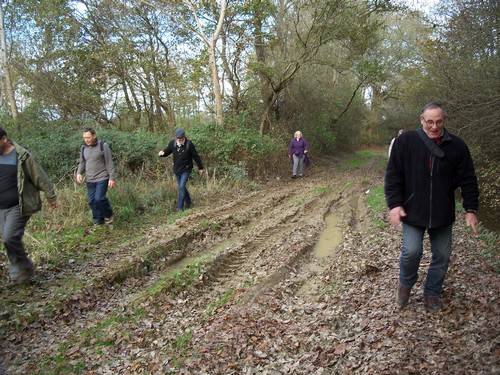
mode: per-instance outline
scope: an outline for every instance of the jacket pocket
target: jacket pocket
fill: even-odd
[[[22,212],[23,216],[29,216],[35,213],[41,209],[42,205],[40,194],[39,190],[30,182],[32,181],[26,181],[24,185],[24,190],[22,196]]]

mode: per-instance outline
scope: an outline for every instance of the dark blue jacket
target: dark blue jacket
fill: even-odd
[[[447,226],[455,221],[455,190],[460,187],[464,208],[477,210],[479,193],[473,162],[468,148],[463,140],[449,132],[445,129],[441,144],[439,146],[444,152],[444,158],[438,158],[430,152],[416,131],[409,131],[396,138],[388,163],[385,178],[385,193],[387,205],[390,209],[401,205],[408,215],[401,219],[404,223],[415,226],[431,228],[437,228]]]

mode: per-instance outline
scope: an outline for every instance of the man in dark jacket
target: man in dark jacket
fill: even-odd
[[[57,206],[54,186],[45,172],[28,151],[17,144],[9,141],[5,130],[0,127],[0,234],[4,243],[10,263],[9,271],[10,285],[17,285],[29,282],[34,272],[34,266],[25,249],[22,239],[27,223],[32,215],[41,210],[42,206],[40,191],[44,191],[45,197],[52,208]]]
[[[479,194],[476,176],[470,152],[462,139],[445,130],[446,112],[440,103],[428,103],[421,112],[420,119],[423,128],[413,131],[408,131],[396,138],[388,163],[385,178],[385,193],[391,224],[397,227],[402,221],[403,239],[397,295],[397,304],[403,308],[408,302],[411,290],[417,280],[419,264],[423,251],[423,239],[426,229],[429,235],[432,257],[424,288],[424,303],[427,308],[437,310],[444,307],[441,299],[442,287],[450,261],[452,237],[452,226],[455,219],[455,190],[460,186],[464,209],[466,209],[466,224],[471,227],[473,232],[477,234],[478,222],[476,215]]]
[[[201,177],[204,171],[203,163],[195,148],[194,143],[186,138],[184,129],[177,129],[175,132],[175,139],[171,140],[165,149],[159,152],[159,157],[166,157],[173,153],[173,168],[177,181],[179,190],[178,194],[177,211],[182,211],[186,208],[190,208],[192,204],[191,198],[186,186],[190,174],[193,168],[193,158],[198,167],[198,173]]]

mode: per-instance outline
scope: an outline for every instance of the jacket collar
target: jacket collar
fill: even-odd
[[[452,139],[451,135],[450,134],[445,127],[444,130],[442,138],[442,142],[449,141],[453,140]]]
[[[21,161],[24,161],[29,155],[29,154],[28,150],[27,150],[15,142],[12,142],[18,155],[18,159]]]

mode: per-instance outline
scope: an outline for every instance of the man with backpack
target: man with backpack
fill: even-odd
[[[182,211],[186,208],[190,208],[192,204],[192,201],[189,193],[186,187],[186,183],[193,168],[193,158],[198,167],[198,173],[201,177],[204,171],[202,161],[196,150],[195,146],[192,141],[186,138],[184,129],[177,129],[175,132],[175,139],[171,140],[165,149],[159,152],[159,157],[166,157],[173,153],[173,168],[177,181],[179,190],[178,194],[177,211]]]
[[[76,182],[79,184],[83,182],[83,174],[86,174],[87,200],[92,211],[93,221],[95,225],[100,225],[105,224],[112,229],[113,222],[113,211],[106,195],[109,187],[111,189],[115,187],[115,170],[112,158],[111,150],[108,144],[101,141],[97,138],[94,128],[85,128],[83,134],[83,139],[85,144],[81,149],[77,171]]]

